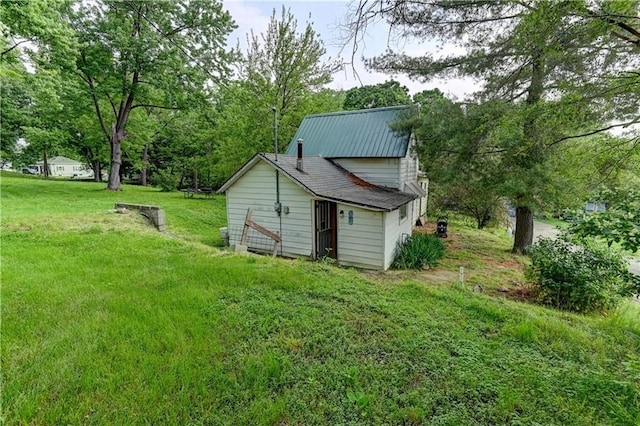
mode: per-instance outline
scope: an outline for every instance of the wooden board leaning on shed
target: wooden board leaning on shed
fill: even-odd
[[[270,231],[251,220],[252,214],[252,210],[249,208],[246,216],[241,239],[241,244],[246,246],[248,237],[249,227],[264,235],[274,240],[274,245],[272,255],[275,256],[281,242],[281,236],[277,234]]]

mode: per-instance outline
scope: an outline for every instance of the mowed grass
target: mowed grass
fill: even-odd
[[[429,283],[428,273],[381,277],[316,263],[230,254],[214,248],[218,226],[224,226],[224,199],[184,200],[181,194],[162,194],[153,189],[126,187],[120,195],[103,191],[102,185],[2,177],[2,419],[8,424],[488,424],[640,424],[640,310],[632,303],[607,317],[577,316],[473,292],[453,282],[436,286]],[[109,213],[115,201],[151,203],[166,208],[169,231],[182,238],[173,238],[158,233],[138,216]],[[455,268],[463,258],[480,271],[479,257],[490,256],[490,251],[474,254],[461,244],[481,246],[482,233],[451,229],[465,236],[439,268]],[[505,279],[503,271],[491,276],[490,265],[482,271],[492,283]],[[502,257],[502,239],[498,237],[496,253]]]

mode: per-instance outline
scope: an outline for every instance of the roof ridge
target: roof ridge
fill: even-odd
[[[336,116],[342,115],[361,114],[381,111],[394,110],[409,109],[414,105],[399,105],[397,106],[392,106],[375,108],[371,108],[355,110],[347,110],[332,112],[312,114],[306,115],[305,118],[310,117]]]

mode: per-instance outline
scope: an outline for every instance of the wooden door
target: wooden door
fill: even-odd
[[[315,201],[315,219],[316,241],[316,259],[320,259],[326,256],[337,259],[337,208],[336,203],[327,201]]]

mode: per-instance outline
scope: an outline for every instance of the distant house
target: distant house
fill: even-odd
[[[13,166],[11,161],[3,158],[0,158],[0,170],[4,170],[6,171],[13,170]]]
[[[290,257],[302,256],[317,259],[330,256],[343,265],[386,270],[394,260],[397,245],[411,235],[413,224],[425,208],[426,180],[420,183],[417,161],[410,151],[410,135],[393,132],[388,126],[405,108],[388,108],[307,116],[293,140],[304,139],[304,143],[292,143],[285,155],[258,153],[228,179],[217,192],[226,193],[229,240],[231,244],[240,244],[248,209],[252,212],[251,220],[281,238],[278,254]],[[258,231],[248,229],[247,245],[252,251],[272,251],[273,242]]]
[[[93,171],[85,165],[75,160],[61,156],[57,156],[48,159],[49,176],[76,177],[80,178],[84,177],[93,177],[94,175]],[[35,168],[40,174],[44,174],[44,161],[40,161],[29,167]]]
[[[597,213],[606,211],[606,202],[589,201],[587,202],[586,202],[584,210],[588,213]]]

